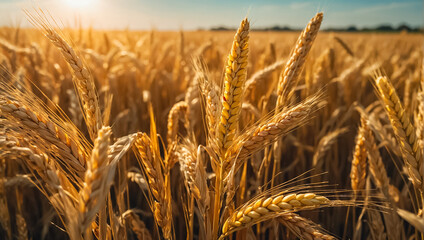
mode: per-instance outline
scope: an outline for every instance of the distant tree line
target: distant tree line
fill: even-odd
[[[323,29],[323,31],[338,32],[400,32],[404,31],[409,32],[423,32],[423,27],[412,27],[407,24],[400,24],[399,26],[395,27],[389,24],[384,24],[374,27],[369,27],[359,28],[353,25],[352,26],[342,27],[335,28],[331,27]],[[289,26],[272,26],[274,27],[253,28],[252,31],[299,31],[303,29],[287,27]],[[219,26],[217,27],[213,27],[209,30],[216,31],[233,31],[237,29],[233,28],[229,28],[224,26]]]

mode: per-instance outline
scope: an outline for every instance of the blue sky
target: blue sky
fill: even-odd
[[[129,28],[134,29],[149,29],[153,27],[160,30],[169,30],[207,28],[215,26],[237,26],[241,19],[247,16],[251,19],[253,27],[261,27],[278,25],[282,26],[303,27],[316,12],[323,11],[324,15],[323,27],[343,27],[353,25],[360,27],[370,27],[382,24],[391,24],[395,26],[404,23],[414,26],[422,26],[424,22],[424,5],[422,0],[302,0],[238,0],[234,1],[216,0],[130,0],[0,0],[0,26],[14,26],[18,24],[29,26],[21,9],[31,9],[34,5],[48,10],[56,19],[60,19],[67,25],[73,25],[78,17],[86,26],[91,25],[96,28],[109,29]]]

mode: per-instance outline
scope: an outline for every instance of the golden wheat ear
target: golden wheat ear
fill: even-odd
[[[244,90],[244,86],[246,79],[248,61],[247,60],[249,49],[249,21],[245,18],[241,23],[239,28],[234,38],[233,44],[227,61],[221,102],[222,106],[221,114],[216,133],[218,140],[218,145],[223,153],[232,143],[235,137],[239,122],[239,118],[241,110],[241,104],[243,100]]]
[[[285,67],[281,73],[280,78],[278,83],[278,87],[277,91],[278,97],[276,106],[277,106],[276,112],[279,112],[279,107],[284,105],[289,103],[287,102],[293,93],[294,89],[297,84],[297,80],[307,56],[317,35],[320,28],[321,23],[323,19],[323,13],[317,13],[310,21],[299,37],[288,61]]]
[[[270,118],[263,120],[246,131],[236,138],[233,145],[227,150],[226,155],[227,160],[224,165],[224,170],[229,171],[234,163],[236,172],[248,158],[251,155],[263,149],[268,145],[278,140],[278,138],[286,134],[305,123],[313,117],[313,113],[324,106],[325,102],[322,98],[321,92],[292,107],[283,112],[280,112]]]
[[[94,147],[90,159],[87,163],[87,169],[84,180],[84,185],[79,193],[80,197],[79,202],[79,212],[78,219],[75,224],[76,231],[80,234],[84,234],[90,226],[101,206],[104,205],[107,194],[111,183],[110,176],[114,174],[114,165],[109,165],[110,140],[111,132],[110,127],[104,127],[98,132],[98,136],[95,140]]]
[[[44,34],[56,47],[62,54],[69,66],[73,75],[73,82],[79,97],[79,99],[84,117],[91,139],[94,140],[97,136],[97,132],[102,126],[102,116],[98,101],[98,97],[95,85],[94,80],[88,68],[81,57],[76,52],[69,42],[65,40],[62,34],[55,30],[55,26],[57,29],[57,24],[53,18],[48,16],[43,10],[39,9],[32,13],[26,10],[25,11],[28,19],[32,24],[40,29]]]
[[[415,188],[422,193],[423,189],[424,165],[422,157],[421,148],[420,150],[415,128],[410,121],[410,117],[403,107],[394,87],[388,78],[384,76],[377,76],[374,80],[375,87],[382,102],[394,131],[399,144],[401,147],[401,153],[408,171],[408,175]]]
[[[324,240],[332,240],[336,238],[327,233],[318,225],[310,220],[302,217],[297,214],[292,212],[293,213],[286,213],[277,218],[278,222],[284,226],[295,235],[301,239]]]
[[[232,233],[261,222],[280,217],[289,217],[288,215],[298,211],[311,210],[324,207],[347,206],[352,205],[354,202],[347,201],[331,200],[322,195],[316,194],[312,191],[305,190],[305,193],[291,193],[284,191],[272,195],[268,197],[257,197],[238,208],[231,216],[226,219],[223,225],[221,238],[225,237]]]
[[[138,133],[134,145],[134,152],[135,152],[140,165],[143,169],[147,180],[152,198],[151,206],[155,220],[158,226],[162,228],[163,236],[167,239],[171,238],[172,224],[171,206],[169,200],[169,198],[165,184],[165,177],[161,163],[154,146],[155,145],[151,138],[144,133]]]
[[[0,84],[0,92],[2,96],[0,99],[0,110],[8,126],[12,129],[22,129],[19,131],[15,131],[15,134],[27,139],[38,146],[43,151],[49,155],[51,159],[55,159],[63,165],[63,168],[73,173],[76,182],[80,182],[80,177],[85,170],[86,159],[91,148],[90,144],[71,121],[70,121],[59,107],[54,105],[53,109],[49,107],[29,89],[23,86],[19,89],[7,83],[2,76]],[[12,79],[15,77],[9,74]]]

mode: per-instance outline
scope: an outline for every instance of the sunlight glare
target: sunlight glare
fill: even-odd
[[[96,1],[94,0],[65,0],[68,5],[73,8],[80,8],[87,7],[91,5]]]

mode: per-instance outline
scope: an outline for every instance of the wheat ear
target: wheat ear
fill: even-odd
[[[395,133],[397,139],[401,147],[402,155],[408,170],[408,174],[414,186],[421,192],[423,191],[423,186],[424,166],[420,147],[416,135],[415,129],[411,123],[408,115],[405,111],[393,86],[387,77],[382,76],[375,78],[375,83],[380,97],[384,104],[385,109]]]
[[[131,210],[128,210],[122,214],[123,219],[124,219],[126,224],[129,225],[129,226],[136,235],[138,240],[151,240],[153,239],[150,233],[149,229],[147,229],[144,223],[140,218],[135,212]]]
[[[162,167],[160,162],[152,148],[152,143],[150,139],[146,134],[142,133],[138,133],[135,141],[134,146],[139,156],[140,163],[143,167],[147,180],[149,184],[150,191],[154,199],[154,201],[152,205],[154,217],[158,225],[162,228],[163,236],[167,239],[171,238],[172,222],[172,217],[171,213],[172,209],[167,192],[167,186],[165,186],[165,181],[164,176],[162,172]]]
[[[75,188],[61,172],[56,169],[54,162],[49,159],[47,155],[41,152],[36,146],[25,143],[16,139],[10,139],[5,135],[0,135],[0,148],[1,152],[0,157],[5,158],[13,158],[18,159],[25,160],[24,163],[28,165],[31,169],[35,170],[46,184],[46,185],[51,194],[57,193],[59,188],[63,189],[70,193],[72,196],[76,196],[77,192]]]
[[[268,78],[275,70],[279,69],[283,66],[285,62],[282,60],[278,61],[276,61],[276,62],[253,74],[246,82],[246,95],[248,96],[256,86],[260,85],[263,81],[264,80]]]
[[[279,222],[286,227],[297,236],[302,239],[315,240],[327,240],[336,239],[332,236],[327,234],[320,231],[318,226],[313,222],[302,217],[295,213],[291,212],[288,212],[281,215],[278,219]]]
[[[365,189],[366,178],[367,162],[367,154],[365,146],[365,135],[363,126],[361,125],[358,131],[356,139],[355,148],[353,154],[353,160],[352,160],[350,176],[351,180],[351,185],[352,189],[356,191]]]
[[[224,152],[232,143],[235,137],[239,122],[239,118],[241,110],[241,104],[243,99],[247,68],[248,60],[247,62],[249,47],[248,43],[249,41],[249,21],[245,18],[241,23],[239,28],[234,38],[234,39],[231,51],[228,57],[225,73],[222,98],[221,100],[222,108],[221,114],[217,129],[218,146]]]
[[[27,11],[26,13],[30,21],[36,26],[43,30],[45,35],[61,52],[64,58],[71,68],[74,76],[73,80],[82,106],[82,110],[91,139],[95,139],[97,136],[97,131],[102,127],[102,117],[99,106],[97,94],[93,78],[88,69],[84,64],[81,58],[76,53],[69,43],[56,31],[52,27],[44,13],[37,12],[37,15],[33,15]]]
[[[87,163],[87,169],[85,175],[83,188],[79,192],[80,197],[79,204],[79,212],[78,221],[79,233],[85,233],[87,229],[91,224],[99,210],[106,202],[106,197],[109,191],[109,188],[113,178],[114,168],[109,165],[109,150],[111,131],[111,127],[103,127],[98,132],[98,136],[95,140],[90,160]]]
[[[168,148],[174,141],[175,143],[176,139],[179,129],[179,123],[180,119],[184,119],[185,126],[188,126],[188,117],[187,113],[188,109],[188,105],[186,101],[181,101],[175,104],[174,104],[170,111],[168,115],[167,130],[167,136]]]
[[[227,171],[232,167],[233,159],[236,159],[235,165],[237,170],[241,166],[248,156],[263,149],[267,145],[275,141],[281,136],[285,134],[304,123],[320,103],[323,103],[317,97],[313,97],[283,112],[278,113],[278,114],[249,131],[248,131],[236,138],[236,140],[232,146],[227,151],[227,158],[228,160],[224,166]]]
[[[333,39],[337,41],[335,42],[338,42],[347,53],[352,57],[354,57],[354,55],[353,51],[349,48],[348,44],[339,37],[338,36],[334,36]]]
[[[75,172],[79,173],[83,172],[85,168],[86,156],[82,147],[77,144],[64,130],[52,121],[44,117],[36,112],[16,101],[12,101],[4,99],[0,99],[0,109],[4,116],[12,121],[17,120],[37,133],[44,139],[46,139],[49,143],[53,144],[60,150],[60,154],[68,160],[62,162],[66,165],[69,165]]]
[[[332,202],[325,197],[312,193],[300,194],[293,193],[285,195],[281,194],[266,198],[260,198],[255,201],[250,202],[244,205],[234,212],[224,223],[222,229],[222,235],[225,236],[232,232],[236,231],[240,229],[278,216],[285,212],[290,212],[316,208],[319,207],[330,204]]]
[[[277,109],[284,104],[286,104],[290,94],[293,90],[293,86],[295,86],[303,65],[310,50],[319,30],[321,23],[323,19],[323,13],[317,13],[310,21],[297,40],[296,45],[283,71],[281,72],[278,84],[277,92],[278,96],[277,103]]]
[[[388,189],[389,189],[390,182],[381,156],[376,141],[367,121],[363,118],[361,118],[361,127],[363,130],[364,144],[367,151],[369,170],[374,180],[376,185],[381,189],[386,197],[390,197]]]
[[[218,121],[219,116],[221,109],[219,97],[216,89],[216,85],[209,77],[207,73],[206,66],[199,60],[194,62],[194,66],[195,68],[196,74],[195,78],[198,82],[201,94],[204,102],[204,106],[206,117],[206,124],[208,132],[208,141],[213,142],[216,138],[215,139],[216,132],[216,128]]]

